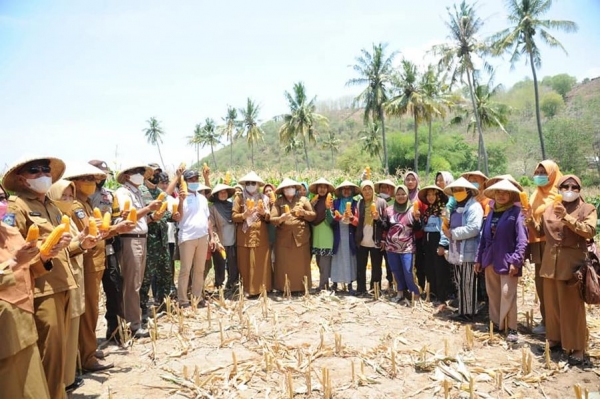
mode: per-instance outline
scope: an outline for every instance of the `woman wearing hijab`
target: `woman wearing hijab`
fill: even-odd
[[[335,192],[337,198],[333,202],[333,212],[338,211],[338,216],[334,216],[332,223],[334,234],[333,252],[331,272],[331,279],[333,283],[333,289],[337,290],[339,282],[347,285],[350,294],[356,293],[352,288],[352,282],[357,279],[357,262],[356,258],[357,246],[355,238],[356,227],[353,223],[356,209],[356,202],[353,198],[358,192],[358,186],[346,180],[336,187]],[[345,214],[347,208],[350,208],[350,215]]]
[[[448,260],[454,267],[458,288],[459,304],[456,319],[463,321],[471,321],[478,310],[476,277],[474,265],[478,247],[483,217],[483,210],[476,197],[479,193],[478,189],[463,177],[461,177],[444,188],[444,193],[449,196],[454,196],[457,202],[456,207],[449,216],[449,226],[443,226],[443,236],[441,242],[441,247],[449,247]]]
[[[425,272],[424,255],[425,250],[423,240],[424,235],[422,230],[414,230],[415,248],[415,266],[418,283],[421,289],[424,289],[426,274]],[[404,184],[409,191],[409,199],[412,203],[419,202],[418,196],[419,188],[419,176],[414,172],[410,171],[406,173],[404,180]],[[424,210],[424,204],[419,203],[418,207],[421,212]]]
[[[449,171],[440,171],[436,173],[435,180],[435,185],[442,189],[443,190],[446,186],[454,181],[454,179],[452,175]]]
[[[554,203],[554,198],[558,191],[557,184],[562,175],[557,164],[551,160],[544,160],[537,165],[534,171],[533,180],[536,187],[530,198],[530,206],[533,220],[536,224],[540,223],[543,214],[547,207]],[[539,299],[541,318],[542,316],[541,324],[535,327],[532,331],[535,334],[545,334],[545,312],[543,282],[540,272],[541,267],[546,244],[546,239],[545,235],[540,235],[533,227],[528,227],[529,231],[529,244],[527,250],[527,256],[531,262],[535,264],[535,283],[536,291]]]
[[[492,200],[491,210],[483,226],[475,267],[477,273],[484,272],[489,302],[489,316],[495,329],[501,331],[508,330],[506,341],[510,343],[518,343],[517,320],[517,292],[518,280],[521,275],[527,243],[527,233],[520,207],[514,205],[520,200],[519,195],[520,190],[508,180],[502,180],[485,189],[484,194]]]
[[[291,292],[304,292],[304,277],[307,278],[308,289],[312,287],[310,264],[311,257],[310,244],[310,222],[314,220],[316,216],[308,199],[303,196],[299,196],[300,184],[291,179],[285,178],[277,188],[276,193],[281,195],[271,209],[271,223],[277,227],[275,247],[275,290],[284,291],[286,283],[286,275],[289,282],[289,288]]]
[[[333,215],[326,202],[328,194],[334,193],[334,186],[324,178],[320,178],[309,186],[309,191],[315,195],[311,203],[316,214],[315,219],[311,222],[312,228],[312,254],[315,255],[317,266],[319,267],[320,277],[318,290],[327,290],[329,287],[329,280],[331,273],[331,266],[333,251],[334,234],[331,225],[333,219]]]
[[[413,273],[413,254],[415,250],[415,246],[413,234],[413,228],[414,218],[412,210],[412,204],[409,198],[409,189],[404,185],[399,185],[395,190],[395,200],[393,204],[387,207],[382,215],[384,226],[387,232],[385,242],[385,247],[392,272],[397,284],[397,296],[392,300],[397,303],[404,299],[404,290],[408,289],[409,292],[418,297],[419,293],[419,289],[414,282]]]
[[[308,200],[309,196],[309,187],[307,182],[300,182],[300,187],[298,191],[298,195],[301,197],[306,197]]]
[[[589,365],[584,356],[588,335],[585,305],[579,293],[579,285],[572,283],[573,273],[585,260],[587,255],[587,245],[586,240],[594,237],[596,233],[597,214],[594,206],[585,202],[581,196],[581,181],[576,175],[565,175],[557,181],[558,192],[562,195],[562,202],[554,202],[548,205],[543,213],[539,225],[533,218],[532,209],[525,210],[527,226],[535,229],[541,235],[545,235],[547,244],[543,255],[540,275],[543,279],[546,331],[546,337],[551,348],[563,348],[568,356],[568,360],[571,365]]]
[[[274,249],[275,242],[276,238],[276,228],[273,224],[269,223],[267,225],[269,236],[269,241],[271,256],[272,267],[274,267],[275,258]],[[269,197],[270,203],[271,208],[276,198],[275,190],[275,186],[267,182],[262,189],[263,194]],[[270,207],[269,212],[270,214]]]
[[[237,224],[236,233],[236,240],[238,267],[245,293],[249,296],[258,296],[261,291],[261,286],[265,286],[266,291],[271,291],[272,279],[272,270],[267,225],[270,219],[269,206],[269,197],[260,193],[259,186],[264,186],[264,182],[255,172],[252,171],[238,181],[244,188],[242,193],[235,196],[232,209],[232,221]],[[263,207],[258,206],[259,200],[263,202]],[[252,201],[255,206],[250,207]]]
[[[235,192],[234,188],[224,184],[217,184],[211,192],[210,199],[213,204],[209,209],[209,220],[213,228],[213,234],[217,235],[220,248],[214,251],[212,254],[215,270],[215,287],[220,287],[225,280],[225,270],[228,269],[228,276],[226,286],[229,289],[235,287],[239,279],[239,273],[237,265],[236,244],[236,229],[232,219],[232,212],[233,204],[229,200]],[[225,254],[225,259],[222,254],[221,249]]]

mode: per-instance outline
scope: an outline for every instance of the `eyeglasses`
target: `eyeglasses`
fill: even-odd
[[[40,173],[46,173],[46,174],[51,172],[51,168],[48,166],[43,166],[39,165],[41,166],[31,166],[26,169],[25,168],[26,173],[34,175]]]
[[[246,182],[245,185],[248,186],[252,186],[257,185],[257,182]]]
[[[572,185],[566,184],[568,185],[561,185],[560,188],[562,190],[569,190],[569,189],[574,191],[578,191],[580,190],[580,186],[576,185]]]

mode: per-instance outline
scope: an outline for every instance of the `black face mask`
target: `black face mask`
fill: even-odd
[[[106,179],[102,180],[101,181],[96,183],[98,188],[102,188],[104,185],[106,181]]]
[[[152,184],[157,185],[159,182],[159,176],[157,175],[155,175],[150,179],[149,180]]]

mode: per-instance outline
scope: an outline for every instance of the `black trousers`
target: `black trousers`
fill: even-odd
[[[434,232],[426,233],[423,239],[424,255],[424,262],[426,279],[429,283],[430,287],[430,292],[435,296],[438,301],[444,302],[448,299],[448,295],[452,292],[454,286],[451,266],[445,259],[445,257],[437,254],[440,238],[440,233]]]
[[[424,252],[425,254],[424,246],[425,246],[423,238],[415,238],[415,244],[416,250],[414,258],[414,263],[418,284],[421,291],[425,290],[424,289],[425,281],[426,278]]]
[[[225,246],[226,255],[227,255],[226,267],[228,274],[228,276],[226,284],[226,288],[234,288],[238,284],[240,276],[238,267],[237,258],[237,253],[236,244],[231,246]]]
[[[366,286],[366,268],[369,255],[371,259],[371,274],[370,289],[373,289],[374,283],[377,282],[381,285],[383,251],[377,247],[369,247],[359,246],[357,249],[357,293],[363,293],[367,291]]]
[[[385,259],[386,267],[386,278],[388,282],[388,286],[390,290],[393,286],[393,274],[391,270],[391,268],[388,261],[387,252],[385,251],[383,251],[383,258]]]
[[[124,318],[123,305],[122,282],[120,267],[118,262],[117,253],[106,256],[105,265],[105,269],[102,278],[102,283],[106,298],[106,311],[105,318],[107,322],[107,334],[109,337],[118,326],[118,321],[117,316]]]

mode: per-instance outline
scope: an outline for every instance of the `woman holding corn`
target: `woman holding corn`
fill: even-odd
[[[334,213],[332,224],[334,235],[333,252],[331,272],[331,278],[334,290],[338,290],[338,283],[347,285],[348,289],[351,294],[355,292],[352,288],[352,282],[357,279],[357,264],[356,255],[357,247],[355,237],[356,228],[353,222],[356,209],[356,202],[353,198],[358,192],[358,186],[346,180],[337,186],[335,190],[336,198],[333,202],[331,209]]]
[[[316,214],[315,219],[311,222],[312,228],[312,252],[315,256],[320,275],[318,290],[327,290],[329,287],[329,280],[331,273],[331,265],[333,253],[333,248],[334,236],[331,224],[333,220],[331,209],[333,203],[332,194],[335,188],[330,182],[322,178],[310,184],[309,191],[315,195],[311,203]]]

